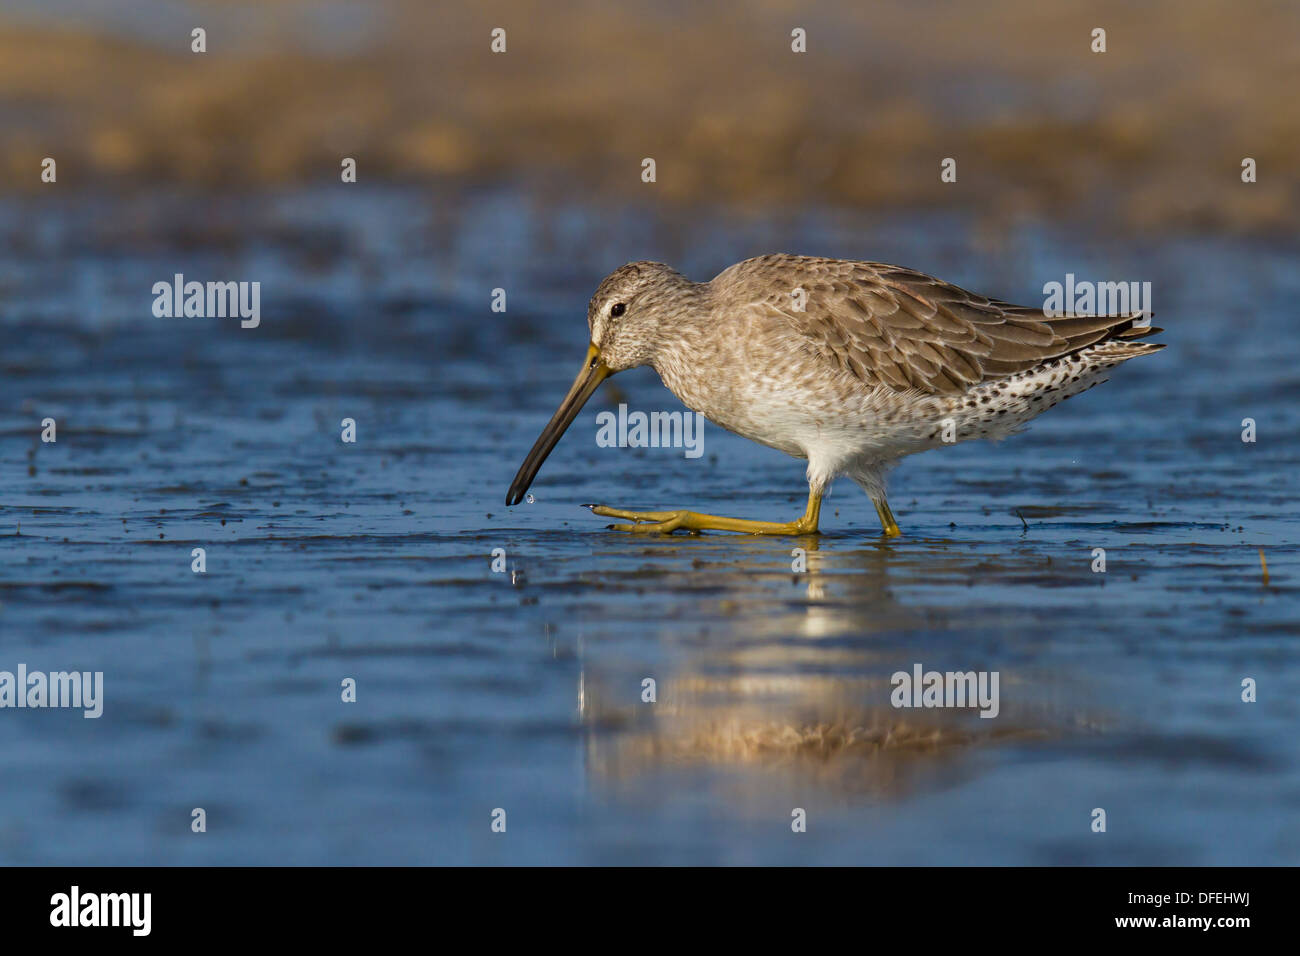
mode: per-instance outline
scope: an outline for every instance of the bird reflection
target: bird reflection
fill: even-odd
[[[917,567],[924,564],[926,579],[958,581],[984,567],[981,557],[930,549],[903,557],[890,543],[808,537],[788,539],[780,549],[761,539],[728,539],[725,549],[698,540],[647,548],[648,558],[664,557],[683,579],[656,580],[656,592],[672,589],[676,601],[689,594],[690,613],[660,625],[664,642],[673,648],[671,667],[654,667],[654,703],[639,698],[643,677],[627,674],[627,663],[585,658],[579,681],[588,770],[594,781],[614,786],[677,767],[737,768],[771,774],[795,789],[812,785],[841,797],[860,799],[898,798],[927,781],[939,786],[971,771],[965,756],[974,749],[1010,740],[1060,736],[1076,721],[1054,699],[1061,689],[1009,667],[1004,657],[960,643],[962,609],[908,605],[895,598],[896,589],[916,584]],[[937,670],[999,670],[1004,698],[997,718],[982,719],[975,708],[900,709],[891,705],[891,675],[915,662]],[[649,569],[642,565],[634,576],[644,586]],[[1005,573],[1019,572],[1013,559]],[[699,638],[683,640],[683,629]]]

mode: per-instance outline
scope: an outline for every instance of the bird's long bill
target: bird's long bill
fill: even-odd
[[[602,381],[612,373],[602,359],[598,347],[593,344],[589,347],[584,365],[555,413],[543,430],[524,460],[509,489],[506,501],[507,505],[515,505],[523,498],[542,465],[562,436]]]

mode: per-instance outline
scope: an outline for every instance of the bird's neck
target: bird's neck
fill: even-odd
[[[709,283],[696,283],[683,279],[661,293],[665,298],[657,304],[665,318],[660,327],[654,354],[650,362],[668,388],[687,406],[698,410],[707,389],[701,374],[715,367],[713,361],[718,339],[714,326],[717,320],[714,307],[714,291]]]

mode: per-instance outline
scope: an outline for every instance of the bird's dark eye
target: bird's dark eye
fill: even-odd
[[[615,303],[610,310],[610,315],[613,317],[620,317],[626,312],[626,303]]]

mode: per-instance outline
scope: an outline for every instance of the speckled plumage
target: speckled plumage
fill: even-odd
[[[708,282],[694,283],[662,263],[638,262],[622,266],[603,281],[588,305],[591,339],[611,371],[650,364],[681,402],[723,428],[806,460],[810,490],[819,495],[836,476],[848,475],[874,497],[883,497],[885,474],[901,457],[956,441],[1007,436],[1056,403],[1101,382],[1106,371],[1129,359],[1164,347],[1134,340],[1160,330],[1141,324],[1142,316],[1050,318],[1040,310],[986,298],[912,270],[886,264],[770,254],[738,263]],[[617,318],[610,311],[619,302],[626,308]]]

